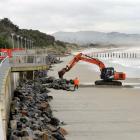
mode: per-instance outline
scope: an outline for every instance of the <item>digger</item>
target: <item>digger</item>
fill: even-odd
[[[67,64],[65,68],[64,68],[58,72],[59,78],[63,79],[64,74],[73,68],[76,63],[80,61],[84,61],[89,63],[97,65],[99,68],[101,73],[100,76],[101,80],[99,80],[95,81],[95,85],[109,85],[122,86],[122,82],[117,80],[125,80],[126,78],[126,74],[122,72],[116,72],[113,67],[106,67],[104,63],[98,59],[96,58],[94,58],[82,53],[80,53],[78,54],[70,61],[68,65]]]

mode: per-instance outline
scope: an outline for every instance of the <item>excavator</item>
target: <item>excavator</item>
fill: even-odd
[[[77,54],[71,61],[70,61],[68,65],[66,65],[66,67],[61,69],[58,73],[59,78],[62,79],[63,79],[64,74],[72,69],[76,63],[80,61],[84,61],[89,63],[97,65],[100,69],[101,74],[100,75],[101,80],[99,80],[95,81],[95,85],[109,85],[122,86],[122,82],[118,81],[119,80],[125,80],[126,76],[126,74],[122,72],[116,72],[113,67],[106,67],[104,63],[98,59],[96,58],[94,58],[82,53]]]

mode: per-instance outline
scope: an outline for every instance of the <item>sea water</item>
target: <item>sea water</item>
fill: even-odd
[[[82,53],[87,54],[91,56],[94,54],[92,53],[97,53],[99,54],[104,52],[105,53],[128,53],[129,57],[127,58],[121,58],[123,57],[117,58],[113,57],[109,58],[111,57],[106,58],[104,57],[100,57],[100,54],[98,58],[98,59],[102,61],[105,65],[107,67],[114,67],[116,71],[118,71],[126,73],[127,78],[140,78],[140,47],[121,47],[119,48],[107,48],[109,49],[103,48],[99,49],[95,48],[96,49],[91,48],[93,49],[88,49],[82,52]],[[99,67],[95,65],[85,62],[81,62],[79,63],[84,64],[88,66],[88,68],[89,68],[97,72],[100,72]],[[137,53],[137,54],[136,58],[132,58],[132,56],[130,59],[130,52],[131,54],[133,53]]]

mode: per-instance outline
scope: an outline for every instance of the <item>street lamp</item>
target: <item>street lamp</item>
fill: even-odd
[[[26,43],[27,39],[25,38],[24,37],[25,45],[25,49],[27,52],[27,45],[26,47],[27,44]]]
[[[30,49],[32,49],[32,40],[30,40]]]
[[[34,41],[32,41],[32,48],[34,48],[34,43],[33,45]]]
[[[28,38],[27,41],[27,49],[30,49],[30,46]]]
[[[30,45],[31,40],[29,39],[28,45],[29,43],[29,49],[31,49],[31,43]]]
[[[16,34],[12,33],[11,34],[12,38],[12,42],[13,48],[14,50],[14,35]]]
[[[29,48],[30,50],[31,48],[31,42],[30,44],[31,40],[28,40]]]
[[[19,50],[19,41],[20,35],[17,35],[18,47]]]
[[[23,37],[22,36],[20,37],[21,41],[21,49],[23,46],[22,41]]]

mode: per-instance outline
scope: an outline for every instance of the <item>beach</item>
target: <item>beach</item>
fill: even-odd
[[[126,140],[139,140],[140,136],[140,108],[139,110],[140,103],[139,99],[140,99],[140,88],[129,88],[107,87],[81,87],[75,91],[71,91],[57,90],[51,89],[51,93],[55,99],[51,103],[52,108],[55,116],[67,124],[63,126],[69,133],[66,137],[67,140]],[[68,79],[72,79],[76,77],[80,78],[80,83],[94,83],[95,80],[99,80],[99,74],[91,69],[90,70],[86,64],[79,63],[74,66],[72,70],[65,74],[64,78]],[[48,72],[49,76],[54,76],[58,78],[57,72],[67,65],[67,64],[72,58],[72,56],[62,57],[63,62],[59,64],[53,65],[51,70]],[[139,82],[139,79],[130,78],[122,83],[128,83]]]

